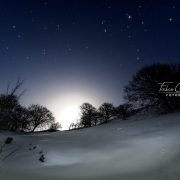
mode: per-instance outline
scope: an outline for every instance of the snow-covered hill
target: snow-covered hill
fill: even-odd
[[[145,119],[137,116],[127,121],[115,120],[107,124],[96,127],[86,129],[51,133],[37,133],[20,135],[0,132],[0,139],[1,143],[7,136],[11,136],[15,139],[12,144],[6,146],[0,156],[0,180],[50,180],[56,180],[180,180],[180,114],[174,114],[172,115],[167,115]],[[43,154],[45,158],[45,163],[38,160]],[[8,153],[12,153],[9,157]]]

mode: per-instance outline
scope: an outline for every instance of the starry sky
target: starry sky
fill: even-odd
[[[61,122],[62,115],[60,114],[74,112],[67,109],[77,108],[82,102],[89,102],[96,106],[104,102],[110,102],[116,105],[123,103],[123,87],[138,69],[147,64],[158,62],[172,63],[180,62],[180,38],[179,34],[180,30],[180,2],[175,0],[97,0],[44,0],[0,0],[0,88],[2,93],[9,83],[13,84],[19,76],[26,81],[24,86],[27,90],[26,94],[22,97],[21,101],[26,105],[33,103],[39,103],[44,105],[54,112],[56,118]]]

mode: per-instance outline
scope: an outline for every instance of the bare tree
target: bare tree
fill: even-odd
[[[36,128],[40,128],[44,127],[49,126],[54,123],[55,117],[54,119],[53,115],[47,108],[37,104],[34,105],[34,104],[29,107],[28,108],[29,113],[28,117],[30,124],[29,123],[31,130],[32,128],[32,132],[34,132]]]
[[[180,98],[176,97],[169,97],[162,93],[159,93],[160,87],[160,83],[166,82],[170,82],[179,83],[180,73],[180,65],[176,64],[153,64],[144,67],[137,72],[129,83],[125,88],[124,93],[125,91],[125,99],[134,104],[134,105],[138,105],[140,107],[155,107],[158,109],[163,109],[167,112],[172,112],[176,107],[180,107]]]
[[[69,129],[69,130],[80,129],[84,127],[81,122],[81,120],[77,120],[77,122],[74,122],[70,124]]]
[[[62,128],[61,124],[59,122],[55,122],[53,123],[52,123],[49,129],[49,131],[56,131],[61,128]]]
[[[26,89],[24,89],[19,92],[18,92],[21,88],[23,85],[25,81],[26,80],[24,80],[19,77],[18,78],[15,85],[11,88],[10,89],[10,84],[8,84],[6,92],[6,95],[15,96],[19,99],[26,91]]]
[[[114,115],[114,111],[115,109],[113,105],[114,104],[108,103],[103,103],[99,108],[98,110],[100,117],[101,118],[103,122],[107,123],[110,118]]]
[[[91,127],[92,125],[96,125],[97,123],[97,113],[96,108],[89,103],[83,103],[80,107],[81,111],[80,124],[84,127]]]
[[[69,127],[69,130],[72,130],[77,128],[77,124],[75,123],[71,123]]]
[[[21,80],[21,78],[18,78],[15,85],[11,88],[9,83],[8,87],[7,85],[7,89],[6,93],[2,94],[0,94],[0,127],[1,129],[17,131],[16,130],[20,129],[19,125],[22,128],[25,124],[22,125],[23,120],[25,123],[25,121],[23,117],[25,115],[24,110],[25,108],[22,107],[19,102],[19,98],[24,94],[25,90],[20,90],[23,84],[24,84],[24,80]]]

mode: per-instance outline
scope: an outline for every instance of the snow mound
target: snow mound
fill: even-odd
[[[78,130],[51,133],[27,134],[22,135],[18,134],[12,134],[0,132],[0,142],[8,136],[12,136],[14,139],[13,143],[4,149],[4,154],[0,155],[1,159],[0,164],[0,176],[2,180],[19,180],[23,179],[46,180],[50,179],[57,180],[116,180],[120,179],[127,180],[180,180],[180,114],[172,114],[158,117],[150,117],[144,120],[144,119],[136,116],[127,121],[117,120],[111,121],[110,123],[91,128]],[[2,162],[2,157],[16,149],[18,150]],[[42,154],[45,158],[44,162],[38,161]]]

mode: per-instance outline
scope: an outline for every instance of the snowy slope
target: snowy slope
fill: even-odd
[[[25,135],[11,134],[0,132],[0,142],[7,136],[13,136],[14,140],[12,144],[7,146],[3,156],[15,149],[17,150],[11,156],[0,162],[0,180],[24,180],[22,179],[46,180],[103,180],[180,180],[180,114],[174,114],[157,117],[153,117],[145,120],[141,117],[135,117],[127,121],[115,120],[107,124],[96,127],[86,129],[62,132],[49,133],[37,134],[39,133]],[[45,156],[45,162],[43,163],[38,160],[42,152]]]

